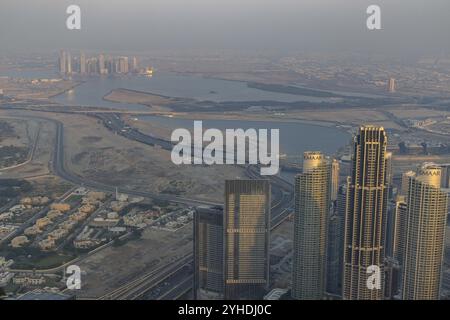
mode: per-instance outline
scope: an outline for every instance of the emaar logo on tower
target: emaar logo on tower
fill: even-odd
[[[177,165],[187,164],[202,165],[220,165],[224,164],[231,165],[237,164],[240,165],[250,164],[255,165],[261,165],[261,175],[276,175],[279,171],[279,129],[270,129],[270,149],[269,146],[269,129],[261,129],[257,130],[252,128],[246,130],[242,129],[225,129],[225,139],[222,131],[218,129],[208,129],[203,132],[203,125],[202,121],[194,121],[193,139],[190,131],[186,129],[178,129],[174,130],[171,137],[171,141],[176,144],[173,149],[171,155],[172,162]]]

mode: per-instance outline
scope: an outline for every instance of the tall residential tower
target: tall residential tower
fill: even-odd
[[[402,282],[403,288],[403,300],[436,300],[440,298],[440,288],[445,240],[445,233],[447,214],[447,194],[441,190],[441,168],[431,164],[426,164],[419,169],[416,177],[410,177],[407,201],[407,214],[406,235],[403,262]]]
[[[338,160],[337,159],[333,159],[331,165],[331,201],[336,201],[337,199],[339,187],[340,168],[340,164]]]
[[[305,300],[317,300],[323,298],[325,291],[326,267],[327,228],[330,205],[331,171],[331,165],[320,152],[304,152],[303,172],[295,177],[295,205],[294,228],[294,256],[292,297],[296,299]]]
[[[348,204],[345,220],[344,259],[343,292],[343,299],[352,300],[384,299],[384,272],[387,199],[386,162],[387,137],[384,128],[375,126],[362,126],[354,139],[351,180],[347,190]],[[367,284],[370,280],[371,271],[379,269],[379,286],[372,287]]]

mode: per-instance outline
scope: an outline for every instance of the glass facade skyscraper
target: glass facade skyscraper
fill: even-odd
[[[271,192],[269,180],[227,180],[225,184],[224,236],[224,261],[225,299],[258,299],[262,298],[269,285],[269,255]]]

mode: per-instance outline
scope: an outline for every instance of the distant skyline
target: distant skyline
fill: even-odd
[[[438,54],[450,52],[450,20],[447,15],[450,10],[450,2],[446,0],[291,0],[218,0],[126,0],[2,0],[0,6],[0,53],[6,53],[68,49],[149,51],[154,50],[203,50],[208,51],[221,50],[282,53],[293,51],[350,52],[370,52],[407,57],[422,54]],[[78,4],[82,10],[82,31],[70,31],[65,28],[66,8],[71,4]],[[367,7],[372,4],[380,5],[382,9],[382,31],[368,31],[365,26]]]

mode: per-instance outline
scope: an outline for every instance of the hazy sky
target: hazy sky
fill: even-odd
[[[450,52],[450,0],[233,0],[0,0],[0,52],[29,51],[46,49],[53,50],[64,48],[102,50],[181,50],[186,49],[231,50],[284,52],[297,50],[314,51],[352,51],[361,52],[374,51],[382,53],[409,54]],[[70,31],[65,28],[66,9],[69,4],[78,4],[82,10],[82,31]],[[382,31],[368,31],[366,27],[366,8],[371,4],[379,4],[382,9]]]

